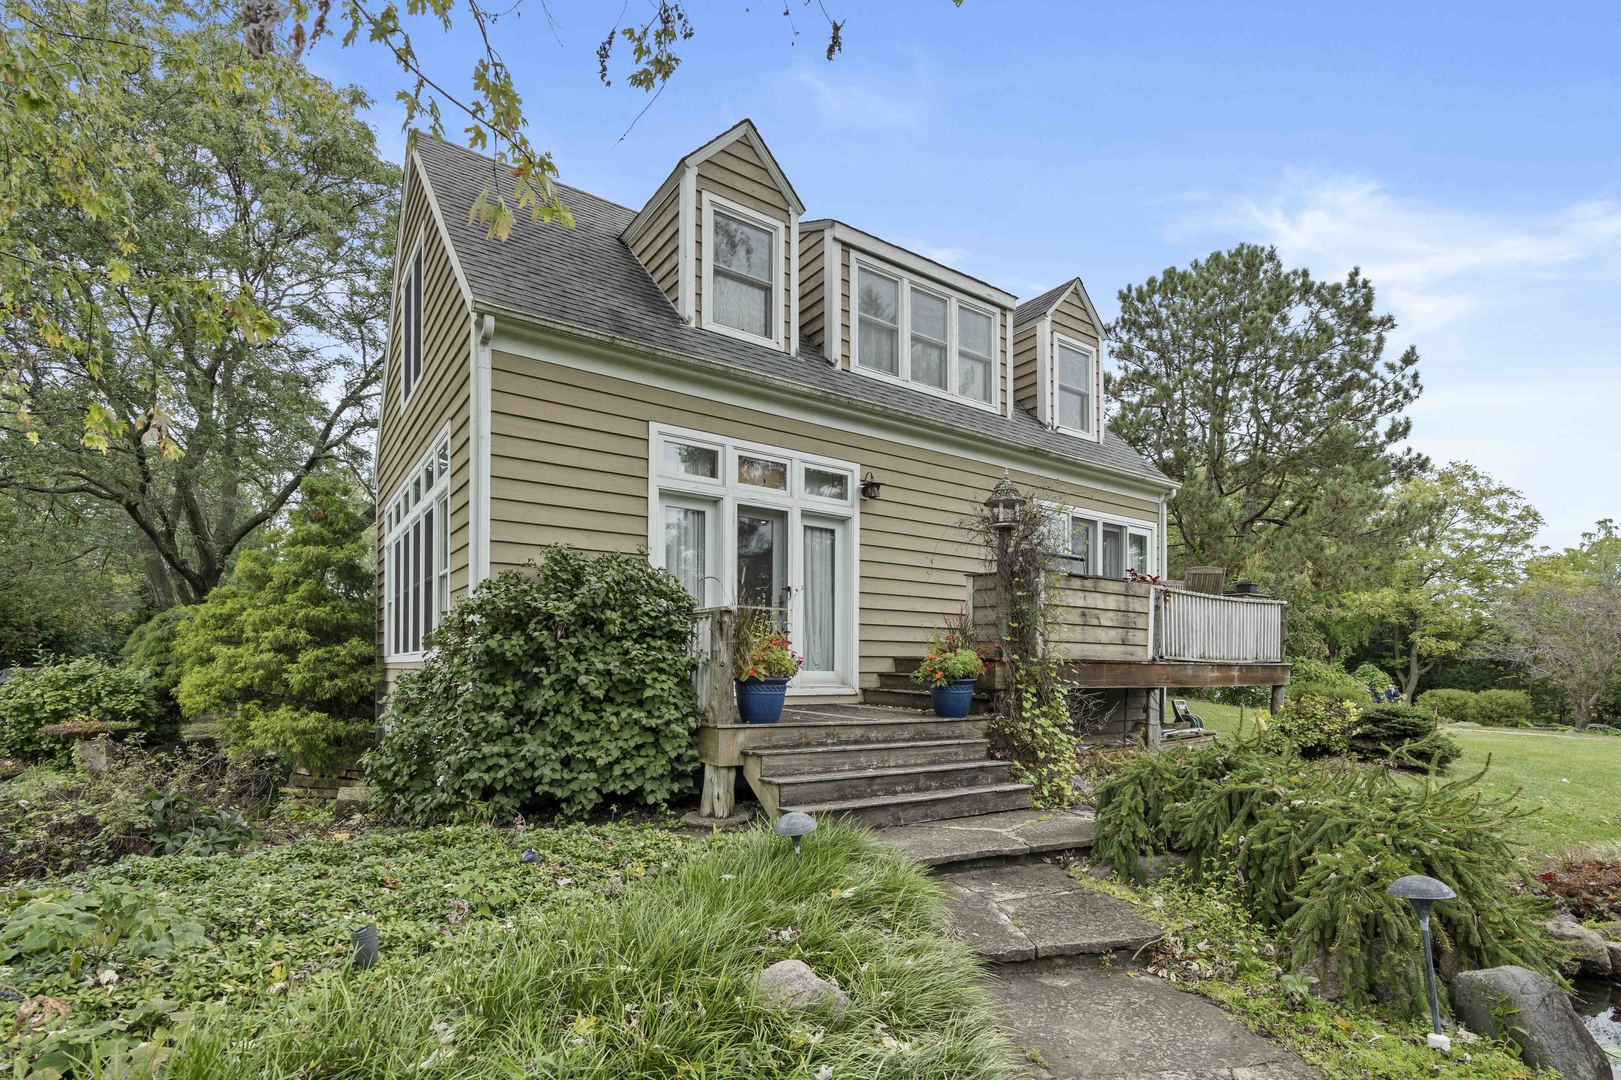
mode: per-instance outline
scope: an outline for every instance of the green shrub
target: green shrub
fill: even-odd
[[[1500,726],[1520,726],[1529,722],[1533,715],[1532,701],[1528,692],[1508,689],[1490,689],[1478,692],[1474,703],[1473,718],[1476,723]]]
[[[1186,852],[1191,876],[1235,882],[1252,917],[1290,944],[1293,970],[1326,963],[1354,1005],[1368,1001],[1376,985],[1400,1006],[1422,1007],[1418,927],[1411,906],[1384,893],[1389,883],[1408,874],[1426,874],[1450,884],[1459,897],[1433,909],[1439,948],[1453,950],[1464,969],[1514,964],[1550,974],[1556,968],[1557,950],[1537,924],[1548,915],[1545,902],[1507,883],[1530,881],[1511,836],[1523,813],[1510,801],[1481,794],[1478,774],[1451,782],[1399,778],[1389,770],[1276,757],[1245,745],[1175,754],[1140,754],[1129,759],[1098,787],[1095,856],[1127,874],[1140,875],[1138,858],[1168,851]]]
[[[1296,753],[1305,758],[1343,755],[1348,751],[1351,737],[1363,713],[1358,706],[1344,699],[1320,696],[1302,696],[1289,701],[1281,712],[1271,720],[1262,736],[1262,745],[1267,751],[1275,753]]]
[[[509,571],[487,581],[450,613],[432,637],[433,651],[418,671],[405,675],[389,699],[379,746],[366,759],[367,772],[391,812],[412,823],[443,820],[476,811],[506,819],[534,802],[551,802],[568,815],[586,814],[609,798],[658,804],[688,792],[697,760],[692,735],[700,716],[691,678],[693,663],[687,651],[695,602],[675,578],[638,556],[610,554],[593,558],[563,547],[551,549],[533,573]]]
[[[172,652],[181,675],[175,693],[186,720],[216,717],[237,756],[274,752],[313,772],[329,768],[357,749],[372,725],[376,681],[374,559],[362,496],[353,486],[330,476],[306,478],[287,527],[270,532],[265,547],[241,555],[231,584],[215,589],[180,622]]]
[[[191,610],[183,606],[177,606],[158,613],[135,628],[121,649],[125,663],[144,668],[152,673],[162,693],[171,698],[181,675],[174,650],[177,634],[180,626]]]
[[[0,757],[12,757],[28,761],[66,758],[67,744],[39,734],[42,726],[83,719],[153,733],[162,714],[156,685],[150,673],[141,668],[114,664],[97,657],[82,657],[70,660],[52,661],[33,669],[14,669],[9,679],[0,685]]]
[[[1290,659],[1292,667],[1288,689],[1290,698],[1314,696],[1339,699],[1360,703],[1368,700],[1368,694],[1361,681],[1339,665],[1309,658]]]
[[[1353,676],[1358,683],[1366,688],[1371,688],[1381,694],[1385,691],[1396,687],[1395,680],[1382,669],[1371,663],[1363,663],[1354,670]]]
[[[1445,688],[1426,691],[1418,695],[1417,702],[1419,707],[1430,711],[1443,720],[1451,722],[1472,722],[1475,717],[1476,692],[1466,690]]]
[[[1399,766],[1413,766],[1443,770],[1463,753],[1457,743],[1437,730],[1438,719],[1426,709],[1394,704],[1376,704],[1365,709],[1350,738],[1348,751],[1360,759],[1388,761]]]

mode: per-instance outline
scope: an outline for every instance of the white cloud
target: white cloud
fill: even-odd
[[[824,126],[838,129],[847,137],[860,133],[910,134],[923,130],[938,93],[937,87],[920,66],[910,72],[880,77],[844,72],[836,79],[829,79],[808,67],[795,67],[782,72],[780,84],[797,106],[810,105]]]

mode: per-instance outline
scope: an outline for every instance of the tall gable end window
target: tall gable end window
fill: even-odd
[[[1057,425],[1061,428],[1090,435],[1093,430],[1094,394],[1093,390],[1097,367],[1095,350],[1089,346],[1059,338],[1056,343],[1057,362],[1056,413]]]
[[[390,502],[384,516],[385,540],[384,559],[385,655],[390,662],[420,659],[423,652],[423,640],[449,608],[448,540],[449,536],[448,492],[450,467],[450,446],[448,429],[418,462]]]
[[[854,263],[855,297],[853,360],[855,370],[871,376],[903,382],[915,388],[994,409],[997,404],[997,321],[994,311],[886,268],[881,270],[858,258]]]
[[[422,248],[419,242],[406,266],[406,275],[400,292],[403,344],[400,363],[402,384],[401,408],[408,402],[421,377],[422,365],[422,284],[423,262]]]
[[[703,250],[702,313],[705,328],[777,347],[783,344],[783,246],[784,224],[722,201],[706,191],[703,206]]]

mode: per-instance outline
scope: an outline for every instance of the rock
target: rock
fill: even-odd
[[[790,959],[771,965],[758,976],[756,988],[760,997],[795,1010],[826,1008],[838,1013],[849,1004],[849,998],[838,986],[817,976],[811,968],[800,960]]]
[[[77,741],[73,747],[74,758],[90,773],[105,773],[111,768],[111,743],[106,737]]]
[[[1587,928],[1568,916],[1561,916],[1544,923],[1544,927],[1551,936],[1566,949],[1570,956],[1570,961],[1565,967],[1566,971],[1594,977],[1607,977],[1612,974],[1611,958],[1604,938],[1599,932]]]
[[[1137,856],[1138,880],[1153,883],[1159,881],[1175,870],[1185,866],[1187,862],[1187,856],[1182,853],[1159,853],[1149,856]],[[1114,875],[1112,863],[1102,862],[1092,867],[1088,872],[1094,880],[1106,880]]]
[[[339,787],[336,791],[333,807],[333,819],[340,821],[365,815],[369,807],[371,792],[370,786],[363,784],[352,784],[347,786]]]
[[[1606,947],[1610,961],[1612,977],[1621,978],[1621,941],[1606,941]]]
[[[1478,1034],[1510,1037],[1519,1044],[1523,1060],[1531,1067],[1552,1069],[1568,1080],[1611,1080],[1610,1062],[1558,986],[1545,977],[1516,965],[1461,973],[1451,985],[1452,1004],[1460,1020]],[[1499,1030],[1500,1019],[1508,1031]]]
[[[1608,940],[1621,941],[1621,919],[1597,924],[1591,928]]]
[[[1320,951],[1317,957],[1301,966],[1297,972],[1315,979],[1310,992],[1319,999],[1326,1002],[1333,1003],[1343,1000],[1345,996],[1342,983],[1334,972],[1327,953]]]

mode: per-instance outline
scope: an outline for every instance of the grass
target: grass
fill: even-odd
[[[1518,802],[1539,812],[1515,824],[1516,836],[1535,857],[1564,856],[1585,845],[1611,843],[1621,831],[1621,803],[1614,798],[1615,777],[1621,776],[1621,739],[1614,736],[1559,734],[1449,724],[1444,730],[1463,747],[1463,757],[1452,767],[1453,775],[1466,775],[1490,764],[1480,788],[1489,795],[1517,795]],[[1240,730],[1240,709],[1200,699],[1189,706],[1226,740],[1238,737]],[[1266,710],[1243,709],[1242,734],[1252,734]]]
[[[1017,1058],[995,1025],[974,958],[945,932],[949,919],[942,896],[921,869],[851,830],[824,827],[795,859],[783,841],[763,830],[713,841],[677,871],[626,890],[623,897],[544,919],[521,934],[485,929],[434,955],[396,961],[293,998],[255,1024],[206,1023],[182,1044],[167,1073],[177,1080],[310,1076],[464,1078],[665,1076],[670,1077],[1013,1077]],[[797,1013],[758,998],[752,984],[763,967],[797,957],[844,989],[852,1001],[842,1012]]]
[[[1332,1080],[1363,1080],[1369,1076],[1395,1080],[1418,1080],[1441,1074],[1460,1080],[1523,1080],[1538,1076],[1506,1048],[1486,1041],[1458,1045],[1443,1067],[1425,1044],[1426,1021],[1391,1016],[1375,1008],[1357,1008],[1325,1002],[1308,992],[1310,982],[1284,974],[1278,959],[1288,952],[1250,920],[1238,898],[1214,881],[1193,884],[1171,879],[1134,889],[1112,881],[1096,882],[1079,868],[1071,873],[1083,884],[1131,902],[1167,929],[1146,960],[1152,973],[1175,985],[1208,997],[1255,1032],[1283,1043]]]

